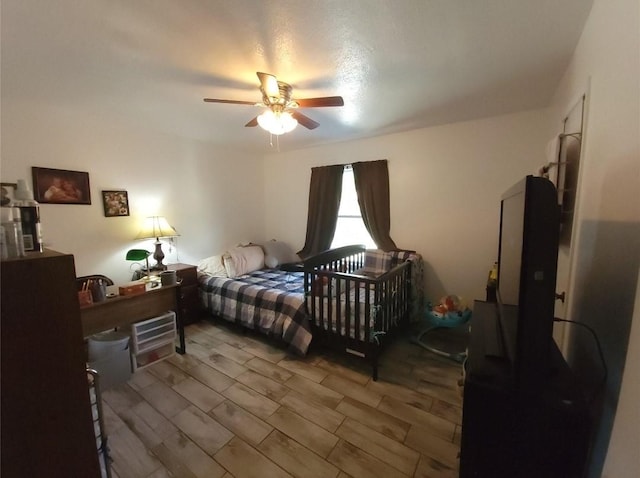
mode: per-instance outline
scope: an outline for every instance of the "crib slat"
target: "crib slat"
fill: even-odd
[[[368,282],[365,287],[365,297],[364,304],[365,310],[364,337],[362,337],[362,340],[367,341],[371,338],[371,330],[370,323],[371,325],[372,303],[370,298],[371,292],[371,286]],[[359,334],[360,330],[358,328],[358,338],[360,338]],[[374,289],[374,302],[376,294]]]

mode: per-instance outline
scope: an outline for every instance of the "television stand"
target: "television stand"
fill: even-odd
[[[492,354],[492,344],[497,339],[486,335],[498,331],[496,304],[476,301],[472,318],[468,357],[465,367],[460,473],[460,478],[543,477],[571,478],[583,476],[586,465],[591,427],[588,411],[580,386],[554,342],[551,348],[550,367],[544,384],[537,393],[525,395],[518,391],[507,356],[497,357]]]

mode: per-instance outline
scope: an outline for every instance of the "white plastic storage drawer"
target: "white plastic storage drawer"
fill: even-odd
[[[133,357],[132,358],[134,370],[149,365],[154,362],[168,357],[173,354],[176,335],[176,313],[169,311],[163,315],[139,322],[133,324],[131,332]]]
[[[157,348],[138,354],[132,356],[132,364],[134,369],[140,369],[167,358],[175,354],[175,346],[173,342],[167,343]]]

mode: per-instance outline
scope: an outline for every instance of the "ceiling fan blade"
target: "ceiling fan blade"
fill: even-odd
[[[296,111],[292,111],[291,114],[298,122],[300,124],[310,130],[317,128],[319,125],[319,123],[315,121],[301,113]]]
[[[204,98],[204,102],[220,103],[233,104],[250,105],[254,105],[257,103],[253,102],[247,101],[232,100],[216,99],[208,98]]]
[[[253,119],[248,122],[245,126],[246,127],[254,127],[258,125],[258,122],[257,117],[254,117]]]
[[[261,88],[265,95],[269,97],[276,98],[280,98],[280,92],[277,80],[275,76],[273,75],[261,72],[257,72],[257,75],[260,80],[261,84]]]
[[[340,96],[333,96],[331,97],[308,98],[306,99],[297,99],[295,100],[298,104],[299,107],[325,107],[344,106],[344,99]]]

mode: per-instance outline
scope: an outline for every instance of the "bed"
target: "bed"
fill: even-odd
[[[420,306],[415,302],[422,286],[416,287],[416,271],[421,271],[420,256],[409,251],[386,253],[379,251],[366,251],[363,245],[343,247],[321,253],[293,266],[255,270],[234,278],[199,275],[199,287],[202,304],[210,314],[260,332],[285,342],[293,353],[305,355],[311,343],[326,346],[370,360],[373,370],[373,379],[377,379],[378,356],[383,346]]]
[[[277,269],[259,269],[236,278],[216,277],[199,274],[200,298],[205,309],[212,315],[271,336],[288,344],[291,351],[299,355],[305,355],[311,342],[312,336],[304,301],[303,272],[285,271]]]

